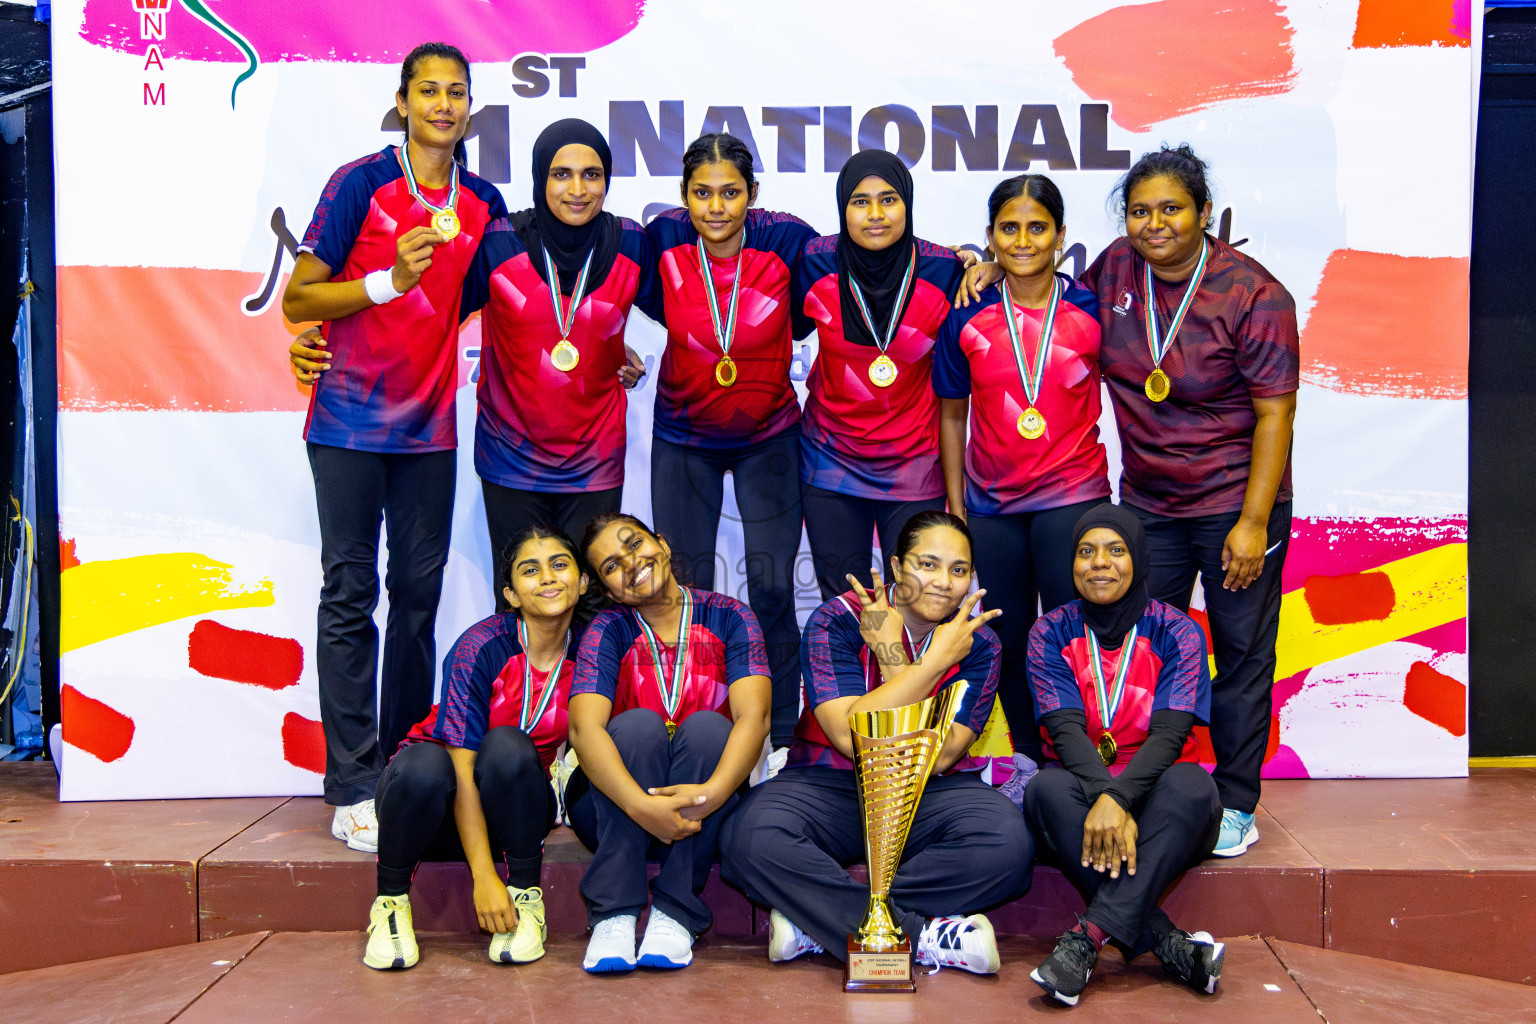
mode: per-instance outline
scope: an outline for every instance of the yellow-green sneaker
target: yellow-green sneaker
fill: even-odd
[[[494,934],[489,947],[488,956],[493,962],[510,963],[526,963],[538,960],[545,955],[544,942],[547,936],[542,890],[536,886],[524,889],[508,886],[508,892],[518,916],[515,932]]]
[[[395,896],[378,896],[372,904],[364,962],[367,966],[379,970],[411,968],[419,961],[419,950],[414,936],[411,907],[408,895]]]

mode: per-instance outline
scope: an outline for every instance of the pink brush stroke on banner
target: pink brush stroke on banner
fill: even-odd
[[[636,27],[643,13],[644,0],[584,0],[578,10],[540,0],[429,0],[391,6],[386,17],[376,16],[354,0],[312,0],[303,4],[274,4],[267,0],[220,0],[211,10],[249,41],[263,62],[326,61],[350,63],[396,63],[422,41],[441,40],[460,46],[475,63],[504,61],[523,53],[575,54],[592,51],[620,39]],[[210,61],[245,62],[237,46],[177,4],[166,10],[164,38],[158,41],[164,57]],[[139,14],[128,0],[87,0],[80,37],[89,43],[122,52],[143,53],[147,43],[140,35]]]

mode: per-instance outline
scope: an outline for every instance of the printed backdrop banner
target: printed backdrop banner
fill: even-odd
[[[286,348],[299,327],[284,321],[278,300],[321,188],[336,167],[402,138],[392,109],[401,58],[417,41],[446,39],[474,59],[470,165],[519,209],[529,205],[531,142],[554,119],[578,115],[609,133],[615,157],[608,209],[640,220],[678,201],[681,151],[701,131],[728,130],[752,144],[761,162],[761,206],[797,213],[824,233],[836,231],[835,172],[852,151],[884,145],[912,167],[916,231],[935,242],[982,245],[987,193],[1004,176],[1026,170],[1050,173],[1067,197],[1068,270],[1080,271],[1117,232],[1105,198],[1133,157],[1164,142],[1190,142],[1214,169],[1216,232],[1267,266],[1297,298],[1303,360],[1295,445],[1296,517],[1284,584],[1270,776],[1458,775],[1466,771],[1467,320],[1472,66],[1466,0],[1154,0],[1142,3],[887,4],[856,14],[818,0],[739,6],[591,0],[573,7],[534,0],[425,0],[378,10],[346,0],[56,0],[53,9],[59,212],[63,795],[67,799],[319,793],[323,758],[313,654],[320,569],[315,501],[301,433],[308,395],[288,374]],[[453,542],[437,629],[439,652],[491,608],[488,541],[471,458],[479,321],[461,331],[460,450]],[[630,396],[625,508],[648,517],[652,375]],[[722,588],[745,598],[739,525],[729,499],[720,541]],[[636,312],[627,338],[653,368],[665,335]],[[808,564],[799,583],[802,619],[818,602]],[[815,354],[814,338],[799,347],[792,373],[802,381]],[[1005,755],[1006,732],[990,728],[981,747]],[[1008,571],[977,553],[981,576]],[[1118,459],[1106,402],[1105,438]]]

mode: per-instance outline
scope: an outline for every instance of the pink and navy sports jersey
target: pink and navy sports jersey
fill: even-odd
[[[1144,321],[1144,262],[1125,239],[1114,240],[1083,276],[1083,283],[1097,293],[1104,334],[1099,366],[1110,391],[1122,447],[1121,501],[1160,515],[1188,518],[1242,509],[1257,418],[1251,399],[1277,397],[1297,391],[1299,379],[1299,340],[1293,297],[1261,264],[1215,238],[1208,238],[1211,249],[1203,280],[1174,343],[1160,364],[1172,381],[1172,394],[1160,404],[1149,401],[1143,387],[1153,368]],[[1185,291],[1186,282],[1172,285],[1156,280],[1154,296],[1161,329],[1165,330]],[[1292,494],[1289,456],[1275,501],[1289,501]]]
[[[792,355],[791,270],[808,240],[816,233],[793,215],[749,209],[741,255],[737,324],[730,351],[739,376],[729,388],[717,384],[714,371],[722,353],[714,331],[699,262],[697,234],[685,209],[671,209],[655,217],[646,228],[658,258],[668,338],[659,371],[654,416],[654,435],[672,444],[709,449],[733,448],[766,440],[796,424],[801,414],[789,374]],[[722,321],[726,318],[738,259],[708,257]]]
[[[794,731],[795,738],[787,758],[787,767],[819,766],[852,769],[852,762],[833,746],[814,715],[816,706],[841,697],[857,697],[869,692],[884,682],[878,663],[859,632],[859,597],[851,590],[822,604],[810,617],[803,632],[801,658],[806,706]],[[1001,643],[990,627],[982,626],[973,632],[971,651],[937,681],[930,693],[937,693],[955,679],[966,679],[970,687],[952,720],[980,735],[991,713],[999,680]],[[978,770],[985,762],[963,756],[950,771]],[[914,661],[917,653],[904,636],[908,659]]]
[[[949,313],[934,350],[933,387],[940,399],[971,398],[969,438],[966,454],[966,510],[983,515],[1006,515],[1038,511],[1109,497],[1107,459],[1097,429],[1101,406],[1098,360],[1101,332],[1095,295],[1061,274],[1064,289],[1054,323],[1051,352],[1035,407],[1047,422],[1044,436],[1026,440],[1017,430],[1017,420],[1030,405],[1019,374],[1005,320],[1006,310],[998,285],[984,291],[979,303]],[[1032,367],[1039,346],[1045,311],[1014,306],[1027,368]]]
[[[659,317],[660,300],[653,254],[644,230],[635,222],[621,217],[622,233],[614,264],[603,282],[580,304],[569,339],[579,352],[579,363],[568,373],[554,367],[551,354],[561,339],[548,287],[508,219],[492,222],[466,279],[464,289],[464,316],[482,308],[482,342],[474,464],[481,479],[504,487],[551,493],[576,493],[620,487],[624,477],[626,393],[617,375],[625,360],[625,326],[632,304]],[[571,297],[562,295],[563,307],[567,308]]]
[[[1153,599],[1136,624],[1138,633],[1122,700],[1110,728],[1119,752],[1109,772],[1118,777],[1147,737],[1152,713],[1164,709],[1192,714],[1201,723],[1209,723],[1211,687],[1204,636],[1192,619],[1170,606]],[[1062,709],[1084,711],[1090,740],[1096,742],[1103,729],[1079,599],[1048,612],[1030,631],[1027,660],[1028,672],[1039,718]],[[1108,690],[1126,649],[1102,652],[1101,666]],[[1198,761],[1196,739],[1188,736],[1178,761]],[[1042,725],[1043,748],[1047,757],[1057,759],[1047,731]]]
[[[728,688],[732,682],[750,676],[771,676],[762,631],[748,606],[725,595],[689,587],[693,605],[683,692],[673,720],[679,724],[696,711],[716,711],[729,718]],[[667,717],[660,681],[670,683],[675,666],[676,646],[661,643],[661,665],[656,665],[634,609],[614,606],[596,617],[582,637],[571,695],[597,694],[612,701],[612,716],[636,708],[645,708]]]
[[[798,335],[804,322],[815,324],[820,348],[807,382],[808,392],[802,435],[802,482],[846,495],[882,500],[911,501],[943,497],[945,490],[939,452],[939,405],[932,387],[932,349],[964,270],[960,260],[950,250],[918,239],[918,265],[910,301],[886,354],[898,367],[898,378],[888,388],[875,387],[868,375],[869,365],[881,354],[876,346],[851,343],[844,337],[836,260],[837,235],[811,240],[794,272],[794,301]]]
[[[495,614],[465,630],[445,659],[439,700],[427,717],[410,731],[404,743],[428,741],[478,751],[487,730],[505,725],[520,726],[526,657],[517,635],[517,614],[509,612]],[[559,746],[566,742],[568,729],[567,709],[576,652],[571,649],[555,682],[556,691],[544,714],[528,733],[536,745],[544,770],[548,772]],[[530,706],[536,708],[549,684],[548,673],[534,669],[532,677],[534,688]]]
[[[508,211],[495,186],[460,167],[458,209],[461,234],[433,249],[432,263],[417,286],[398,299],[322,325],[331,366],[313,386],[304,435],[308,442],[370,452],[409,453],[449,450],[457,446],[454,407],[458,370],[456,344],[463,279],[488,224]],[[410,194],[395,145],[337,169],[326,185],[300,247],[331,268],[333,281],[351,281],[396,264],[398,239],[412,228],[429,226],[431,214]],[[423,196],[439,206],[446,202],[449,189],[422,189]]]

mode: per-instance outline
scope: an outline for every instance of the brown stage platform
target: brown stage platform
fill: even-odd
[[[1536,985],[1536,868],[1531,821],[1536,818],[1536,768],[1476,769],[1469,779],[1267,782],[1259,826],[1262,838],[1243,858],[1206,861],[1172,887],[1163,904],[1178,923],[1222,935],[1248,935]],[[361,930],[374,892],[374,857],[350,851],[329,836],[330,810],[314,797],[59,804],[51,765],[4,764],[0,772],[0,973],[257,932],[328,932]],[[1040,867],[1028,895],[990,915],[1000,934],[1045,943],[1070,925],[1081,902],[1058,872]],[[460,933],[467,948],[476,946],[467,867],[429,863],[419,871],[412,898],[418,930]],[[567,830],[557,830],[547,846],[544,883],[552,933],[578,941],[585,922],[577,887],[587,856]],[[717,918],[710,942],[747,944],[761,952],[767,916],[714,878],[708,896]]]
[[[544,961],[515,967],[489,963],[483,942],[466,935],[423,935],[421,963],[410,971],[379,973],[361,965],[362,937],[358,932],[253,934],[0,977],[0,1002],[14,1019],[40,1024],[117,1021],[133,1024],[230,1024],[311,1021],[332,1024],[430,1020],[633,1021],[709,1019],[722,1022],[879,1022],[891,1024],[962,1016],[972,1024],[1071,1014],[1074,1024],[1135,1021],[1151,1024],[1318,1024],[1366,1024],[1431,1021],[1441,1024],[1504,1024],[1536,1021],[1536,989],[1254,937],[1229,940],[1222,988],[1213,996],[1198,995],[1172,981],[1150,957],[1127,966],[1114,952],[1102,958],[1081,1004],[1069,1010],[1048,1000],[1027,976],[1050,943],[1017,937],[1002,940],[1003,967],[997,976],[982,978],[952,970],[920,978],[916,996],[846,995],[840,990],[841,972],[828,956],[807,957],[790,964],[769,965],[760,946],[701,941],[694,965],[681,971],[592,976],[580,971],[581,938],[555,938]]]

